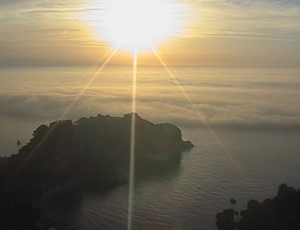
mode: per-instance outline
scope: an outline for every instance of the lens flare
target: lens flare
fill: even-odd
[[[120,44],[123,50],[131,51],[135,47],[140,51],[146,50],[150,51],[149,44],[156,44],[168,38],[179,36],[185,22],[184,21],[182,16],[185,11],[185,6],[174,1],[168,0],[104,0],[104,1],[93,4],[89,6],[84,18],[93,29],[97,38],[102,41],[110,45]]]

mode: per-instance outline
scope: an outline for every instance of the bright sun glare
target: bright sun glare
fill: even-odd
[[[103,1],[90,5],[90,9],[85,18],[94,30],[98,39],[112,46],[119,45],[121,49],[130,50],[136,47],[139,51],[150,50],[151,46],[156,45],[160,42],[168,38],[174,37],[180,34],[184,21],[182,17],[182,12],[184,12],[183,6],[173,0],[103,0]]]

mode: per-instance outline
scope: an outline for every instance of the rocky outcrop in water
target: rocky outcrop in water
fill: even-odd
[[[51,196],[64,193],[69,197],[68,192],[74,195],[74,188],[77,192],[82,188],[110,189],[128,181],[129,171],[132,118],[135,117],[135,175],[137,179],[146,175],[163,173],[179,166],[183,150],[190,150],[194,146],[188,141],[183,141],[180,129],[173,125],[167,123],[163,124],[155,124],[143,119],[136,114],[127,114],[122,117],[115,117],[99,115],[95,117],[83,118],[74,123],[70,120],[52,122],[49,126],[41,124],[33,133],[33,137],[30,142],[20,149],[18,153],[6,158],[0,158],[0,229],[6,228],[11,229],[39,229],[46,228],[45,225],[41,226],[38,222],[39,210],[35,207],[38,199],[46,194]]]
[[[241,211],[239,217],[237,212],[232,209],[228,209],[221,212],[216,215],[216,224],[219,230],[289,230],[300,230],[300,191],[288,186],[285,184],[280,184],[277,195],[272,199],[267,199],[260,203],[255,200],[249,200],[247,205],[247,209]]]
[[[149,173],[159,173],[163,171],[179,165],[181,159],[182,151],[192,148],[194,146],[188,141],[183,141],[180,129],[173,125],[169,124],[155,124],[143,119],[136,114],[128,114],[123,117],[115,117],[98,115],[97,117],[82,118],[74,123],[70,120],[53,122],[48,126],[42,125],[35,130],[32,138],[29,143],[20,149],[18,154],[12,155],[8,160],[7,166],[2,170],[3,180],[8,179],[19,186],[50,186],[67,181],[85,183],[91,185],[96,184],[110,186],[124,182],[128,179],[131,136],[131,126],[132,116],[135,116],[136,123],[135,134],[135,150],[136,176],[139,177]]]

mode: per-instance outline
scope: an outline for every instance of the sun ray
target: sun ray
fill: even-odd
[[[137,47],[134,47],[132,55],[133,65],[133,69],[132,90],[132,108],[131,127],[130,146],[130,150],[129,181],[129,185],[128,206],[128,211],[127,230],[131,230],[132,226],[132,222],[134,203],[134,195],[135,173],[135,149],[136,141],[135,143],[136,137],[136,99],[137,77]]]
[[[97,71],[93,74],[89,80],[76,96],[70,104],[62,114],[57,120],[62,120],[65,116],[75,104],[85,91],[95,79],[97,76],[104,68],[119,49],[121,45],[117,44],[112,48],[112,49],[104,54],[102,58],[98,61],[97,65],[102,62],[101,66],[97,69]],[[47,133],[42,139],[35,147],[30,153],[28,156],[20,166],[14,173],[11,177],[11,178],[7,183],[6,187],[7,187],[12,183],[14,179],[17,175],[24,167],[30,159],[34,156],[36,152],[48,138],[56,127],[58,123],[55,123],[50,129]]]
[[[166,63],[166,62],[163,57],[158,51],[153,44],[150,47],[152,51],[155,55],[161,64],[166,70],[169,75],[178,87],[186,99],[202,122],[211,134],[216,141],[218,145],[227,156],[235,167],[237,171],[241,173],[242,171],[241,167],[237,164],[237,163],[231,156],[231,155],[222,142],[202,114],[195,105],[191,98],[189,96],[184,89],[172,71]]]
[[[118,50],[119,50],[120,46],[119,44],[115,44],[112,49],[105,53],[101,59],[99,60],[97,64],[102,63],[101,65],[91,77],[85,85],[77,95],[66,109],[62,115],[60,116],[58,120],[61,120],[73,107],[78,100],[90,85],[95,79],[98,75],[105,67],[115,54]]]

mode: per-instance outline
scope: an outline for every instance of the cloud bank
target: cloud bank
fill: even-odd
[[[261,70],[246,72],[242,70],[227,75],[220,72],[213,75],[208,75],[209,71],[201,73],[191,72],[191,69],[185,70],[191,77],[178,77],[184,89],[184,93],[169,79],[163,76],[163,72],[155,76],[151,73],[140,74],[137,95],[137,112],[143,117],[155,122],[169,122],[189,128],[193,128],[209,126],[214,127],[257,129],[300,129],[300,101],[299,89],[300,85],[299,70],[293,70],[289,73],[284,74],[284,70],[271,70],[261,74]],[[19,84],[15,81],[14,90],[8,87],[0,95],[0,105],[1,117],[19,120],[25,119],[38,120],[47,120],[51,121],[59,119],[78,119],[83,116],[93,116],[100,113],[120,116],[131,111],[131,79],[122,76],[130,73],[116,70],[112,75],[108,72],[94,81],[86,90],[79,94],[87,79],[77,76],[66,78],[62,76],[52,76],[46,79],[24,82]],[[225,73],[227,69],[221,69]]]

